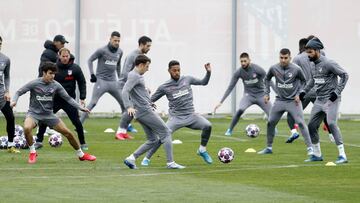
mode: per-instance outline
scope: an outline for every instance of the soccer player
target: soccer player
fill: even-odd
[[[143,144],[134,152],[124,160],[124,164],[128,166],[131,169],[136,169],[136,159],[159,143],[164,144],[167,160],[167,168],[174,169],[186,168],[174,162],[173,157],[173,149],[170,129],[166,125],[159,115],[154,112],[153,109],[149,93],[145,87],[144,74],[148,71],[151,61],[146,55],[138,55],[135,60],[135,67],[128,75],[127,81],[124,86],[122,93],[125,107],[129,115],[136,118],[143,128],[147,137],[147,141]]]
[[[138,48],[133,51],[127,56],[125,60],[123,69],[120,76],[120,91],[122,91],[125,84],[127,80],[129,72],[133,70],[135,66],[135,60],[137,56],[143,54],[147,54],[151,47],[152,41],[148,36],[143,36],[138,39]],[[119,127],[115,135],[117,139],[122,140],[131,138],[131,137],[127,132],[127,131],[134,132],[138,132],[130,124],[133,118],[133,117],[129,116],[127,112],[125,110],[122,115],[120,120]]]
[[[348,79],[348,75],[346,71],[334,61],[320,54],[320,50],[324,47],[321,41],[317,38],[312,38],[306,45],[306,51],[310,60],[315,63],[315,67],[312,71],[312,76],[300,96],[302,100],[314,85],[315,86],[316,92],[316,100],[312,109],[310,119],[308,125],[312,143],[314,148],[314,153],[308,161],[323,161],[320,145],[318,130],[321,122],[326,115],[329,128],[333,134],[339,153],[339,155],[335,163],[340,164],[346,163],[348,162],[343,143],[342,136],[337,124],[337,117],[341,99],[341,93],[345,87]],[[338,82],[338,76],[340,79]]]
[[[314,38],[314,36],[310,36],[307,38],[303,38],[299,40],[299,54],[294,57],[292,61],[292,62],[296,64],[303,70],[305,77],[306,81],[309,81],[312,76],[311,71],[314,67],[314,63],[310,61],[308,56],[305,50],[305,46],[310,39]],[[287,114],[287,119],[288,125],[291,130],[291,136],[287,139],[286,143],[291,143],[299,137],[299,133],[297,131],[297,124],[295,124],[294,118],[290,115],[292,114]],[[314,103],[316,99],[316,97],[315,88],[312,88],[306,95],[303,99],[302,101],[302,105],[304,109],[307,107],[310,102]],[[333,142],[334,142],[334,138],[333,137],[330,129],[326,128],[329,133],[329,139]],[[326,116],[324,122],[324,126],[327,126]],[[320,53],[324,55],[324,51]]]
[[[88,65],[91,75],[90,82],[95,83],[92,94],[91,102],[86,107],[91,111],[95,107],[97,103],[100,98],[104,93],[108,93],[114,97],[117,101],[120,106],[122,111],[124,111],[124,107],[123,102],[121,96],[121,92],[119,89],[119,81],[116,79],[120,77],[121,67],[121,59],[123,55],[123,51],[119,48],[120,40],[120,33],[116,31],[111,33],[110,39],[108,44],[100,48],[93,53],[88,60]],[[82,113],[80,120],[83,124],[88,114],[87,113]],[[93,66],[93,61],[98,60],[97,65],[96,74],[94,73]]]
[[[8,138],[8,152],[11,153],[20,153],[20,151],[15,148],[15,145],[13,141],[15,133],[15,120],[12,108],[10,106],[10,95],[9,91],[10,81],[10,60],[6,55],[1,52],[2,44],[3,41],[0,35],[0,109],[3,114],[4,114],[6,121],[6,127]]]
[[[265,103],[264,99],[265,91],[264,79],[266,74],[265,70],[261,67],[251,62],[250,58],[248,53],[242,53],[240,56],[240,61],[241,67],[234,73],[229,85],[226,91],[219,104],[215,108],[214,113],[218,109],[229,95],[235,86],[239,79],[242,79],[244,87],[244,94],[240,102],[240,106],[233,118],[231,123],[229,127],[224,134],[231,137],[233,129],[238,122],[241,116],[247,108],[254,104],[258,105],[269,117],[269,112],[271,108],[271,102]]]
[[[54,41],[47,40],[45,41],[44,46],[45,49],[42,54],[40,58],[40,63],[38,71],[38,77],[40,77],[42,76],[42,72],[41,67],[42,63],[47,62],[51,62],[56,63],[56,62],[58,58],[58,51],[65,46],[65,43],[69,43],[68,42],[63,35],[56,35],[53,40]]]
[[[173,133],[180,128],[185,127],[196,130],[202,130],[201,137],[201,142],[197,154],[203,158],[206,163],[211,164],[213,161],[206,149],[211,133],[212,127],[210,122],[202,116],[194,112],[193,95],[191,85],[207,85],[209,81],[211,73],[211,68],[210,63],[205,64],[206,76],[202,79],[198,79],[191,76],[180,76],[180,62],[173,60],[168,63],[168,69],[171,79],[161,85],[151,97],[151,101],[155,102],[163,96],[165,95],[169,101],[169,118],[166,125],[170,130]],[[150,159],[160,146],[162,143],[157,143],[147,154],[140,165],[148,166],[150,162]]]
[[[90,112],[88,109],[83,107],[68,95],[63,87],[57,82],[54,79],[57,68],[55,64],[50,62],[44,62],[41,67],[43,71],[42,77],[36,79],[30,82],[18,90],[14,96],[11,103],[11,107],[16,106],[19,97],[29,91],[30,91],[30,100],[29,109],[24,122],[24,127],[25,137],[30,149],[28,163],[32,164],[36,162],[37,154],[34,144],[32,134],[32,130],[38,125],[44,124],[54,129],[64,135],[75,150],[77,155],[81,161],[87,160],[90,161],[95,161],[97,157],[83,152],[80,147],[73,134],[66,126],[61,119],[58,118],[53,112],[53,99],[55,95],[58,95],[71,105],[82,111]]]
[[[76,83],[78,86],[80,95],[79,96],[81,105],[85,107],[86,89],[86,81],[84,77],[83,73],[81,69],[78,65],[74,63],[75,57],[71,55],[70,50],[66,48],[62,48],[59,52],[59,58],[56,64],[58,69],[54,79],[61,84],[69,95],[74,99],[76,98]],[[82,150],[88,150],[88,147],[85,141],[84,132],[82,124],[79,119],[79,114],[78,109],[70,105],[63,99],[57,95],[55,95],[54,100],[54,104],[53,109],[54,113],[58,112],[61,108],[66,113],[76,129],[81,146],[80,146]],[[46,129],[46,125],[39,125],[39,130],[37,134],[37,139],[35,145],[35,149],[41,148],[44,135]]]
[[[299,96],[299,94],[306,82],[304,74],[300,68],[296,65],[290,62],[291,60],[291,54],[289,49],[285,48],[282,48],[279,55],[280,63],[273,65],[269,70],[265,78],[266,92],[264,99],[266,103],[269,101],[270,86],[269,83],[272,77],[275,77],[276,82],[276,86],[278,93],[276,97],[275,101],[270,111],[267,126],[267,147],[257,154],[272,154],[272,147],[273,141],[275,134],[275,128],[280,119],[284,112],[288,112],[292,115],[299,127],[304,138],[307,149],[307,154],[312,155],[313,151],[310,138],[308,129],[303,117],[303,110],[301,102]]]

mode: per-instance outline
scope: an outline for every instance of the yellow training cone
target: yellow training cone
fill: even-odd
[[[248,148],[248,149],[244,151],[247,153],[255,153],[256,151],[256,150],[252,148]]]
[[[335,166],[337,165],[333,162],[328,162],[324,165],[327,166]]]

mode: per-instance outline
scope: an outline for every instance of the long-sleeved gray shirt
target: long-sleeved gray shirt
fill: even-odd
[[[169,114],[172,116],[182,116],[192,114],[194,111],[193,99],[193,95],[191,85],[207,85],[211,76],[211,72],[207,72],[203,79],[198,79],[191,76],[184,76],[180,77],[177,81],[173,79],[169,80],[160,86],[158,88],[155,93],[151,97],[151,101],[154,102],[161,98],[161,97],[165,95],[169,101]]]
[[[150,97],[149,93],[146,89],[145,87],[145,83],[143,75],[140,75],[135,69],[129,72],[127,80],[123,88],[122,92],[122,96],[125,108],[127,109],[130,107],[132,107],[136,109],[136,113],[135,117],[139,118],[140,117],[145,113],[150,110],[152,110]]]
[[[247,68],[243,68],[241,67],[237,69],[233,75],[228,87],[225,93],[220,102],[223,103],[237,83],[239,79],[242,79],[244,87],[244,93],[246,93],[252,96],[259,97],[257,96],[262,96],[265,94],[265,90],[264,79],[266,75],[266,74],[265,70],[258,65],[251,63]]]
[[[305,51],[301,53],[294,57],[292,62],[299,66],[302,70],[304,74],[306,81],[309,81],[312,77],[312,76],[311,72],[315,65],[314,64],[314,63],[309,60],[308,55]],[[311,98],[315,98],[316,97],[315,88],[312,88],[307,94],[306,96]]]
[[[300,67],[299,68],[296,64],[290,63],[288,66],[282,67],[279,62],[278,64],[273,65],[269,70],[265,78],[266,94],[267,95],[269,95],[270,91],[270,82],[272,77],[275,77],[275,84],[278,92],[276,98],[280,99],[281,100],[293,100],[295,96],[299,95],[300,91],[302,91],[304,86],[306,83],[305,77],[303,72]]]
[[[125,59],[122,71],[121,72],[119,80],[120,82],[120,87],[122,88],[126,82],[128,77],[129,72],[133,70],[135,66],[135,60],[137,56],[141,54],[141,51],[139,49],[135,49],[137,50],[132,51]]]
[[[13,102],[17,102],[18,98],[22,95],[29,91],[30,91],[30,95],[29,112],[35,114],[38,118],[42,119],[53,118],[54,114],[53,113],[53,99],[55,94],[61,97],[71,105],[78,109],[81,109],[81,106],[74,99],[70,97],[62,86],[58,82],[54,80],[53,82],[48,83],[44,82],[42,77],[29,82],[24,86],[19,89],[15,94],[13,98]]]
[[[0,52],[0,95],[3,96],[5,92],[9,91],[10,81],[10,60],[7,56]]]
[[[315,68],[311,71],[312,76],[304,89],[305,93],[309,92],[312,87],[315,87],[316,93],[317,98],[325,99],[323,98],[329,98],[331,93],[334,92],[340,97],[349,77],[346,71],[334,61],[329,59],[326,57],[321,55],[319,59],[315,61]],[[340,77],[340,81],[338,81],[338,76]]]
[[[119,47],[115,53],[114,53],[109,50],[108,45],[105,46],[98,49],[96,52],[92,54],[88,60],[88,64],[89,70],[91,74],[94,74],[93,65],[93,61],[98,60],[97,62],[96,77],[107,81],[115,81],[120,77],[121,71],[121,59],[123,55],[123,52]]]

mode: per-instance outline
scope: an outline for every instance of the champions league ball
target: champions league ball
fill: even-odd
[[[0,139],[0,149],[6,149],[8,144],[8,137],[6,136],[1,136]]]
[[[20,136],[24,137],[24,132],[23,127],[17,124],[15,126],[15,138],[16,136]]]
[[[223,147],[225,148],[220,149],[218,153],[218,157],[221,162],[223,163],[227,163],[231,162],[234,158],[234,153],[232,149],[227,147]]]
[[[14,143],[16,148],[21,149],[25,149],[27,147],[27,143],[25,137],[19,136],[15,136],[14,139]]]
[[[48,140],[49,143],[51,147],[59,147],[61,146],[63,142],[61,134],[54,134],[50,136]]]
[[[249,137],[254,138],[258,136],[260,131],[260,128],[255,124],[249,124],[245,129],[246,135]]]

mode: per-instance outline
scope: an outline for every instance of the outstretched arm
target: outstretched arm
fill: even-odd
[[[204,66],[206,70],[206,74],[204,78],[202,79],[201,80],[196,78],[192,77],[191,78],[190,84],[193,85],[207,85],[209,81],[211,74],[211,67],[210,63],[206,63]]]

